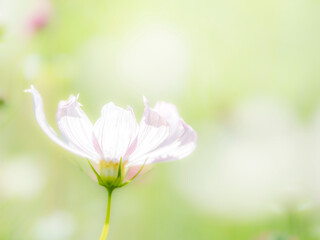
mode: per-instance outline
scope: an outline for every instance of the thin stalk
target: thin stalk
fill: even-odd
[[[110,215],[111,205],[111,199],[113,190],[108,190],[108,199],[107,210],[106,217],[102,233],[100,237],[100,240],[106,240],[107,236],[108,236],[109,228]]]

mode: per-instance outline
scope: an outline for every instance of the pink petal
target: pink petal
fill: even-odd
[[[78,97],[71,95],[68,100],[64,101],[60,101],[56,117],[58,126],[62,134],[69,143],[71,145],[83,152],[88,156],[91,156],[88,158],[95,161],[99,161],[102,157],[99,153],[97,146],[93,144],[97,141],[93,133],[93,126],[91,122],[87,116],[82,110],[77,100]]]
[[[131,108],[127,110],[116,106],[112,102],[105,105],[102,110],[102,115],[97,121],[94,126],[94,131],[102,150],[105,160],[110,160],[119,161],[121,157],[125,157],[127,151],[132,151],[135,146],[135,141],[137,134],[138,130],[138,126],[133,112]]]
[[[46,117],[44,111],[43,104],[41,96],[37,90],[36,90],[32,84],[30,89],[25,90],[25,92],[30,92],[33,96],[33,100],[35,116],[37,121],[41,128],[51,140],[67,150],[75,154],[85,158],[90,158],[87,154],[80,150],[70,145],[59,137],[49,124],[47,122]]]
[[[52,14],[52,6],[50,1],[48,0],[38,0],[34,5],[33,9],[32,10],[27,18],[25,22],[26,24],[26,30],[31,34],[32,34],[41,29],[45,27],[48,23]]]
[[[129,157],[129,165],[136,165],[136,162],[143,163],[147,158],[149,153],[153,151],[158,147],[168,138],[170,131],[169,125],[165,119],[161,117],[158,113],[150,108],[147,100],[144,98],[145,105],[145,109],[140,123],[139,129],[138,140],[136,149]]]
[[[162,161],[169,161],[183,158],[187,156],[192,153],[196,146],[197,140],[197,135],[195,131],[181,119],[177,110],[175,106],[169,103],[162,102],[157,104],[154,110],[157,113],[164,119],[168,122],[170,129],[170,133],[166,139],[157,147],[144,156],[137,159],[131,165],[142,165],[147,157],[148,159],[147,164]]]
[[[174,139],[178,137],[177,134],[179,134],[179,130],[178,132],[181,117],[180,116],[176,107],[176,106],[170,103],[164,102],[157,102],[154,108],[154,112],[155,111],[163,118],[168,122],[170,130],[170,133],[168,137],[164,143],[162,145],[166,144],[169,142],[174,141]]]
[[[158,149],[150,154],[150,159],[152,159],[152,162],[169,161],[180,159],[181,159],[187,156],[193,152],[196,146],[197,142],[197,135],[195,131],[188,125],[181,120],[181,123],[177,132],[178,132],[177,138]]]

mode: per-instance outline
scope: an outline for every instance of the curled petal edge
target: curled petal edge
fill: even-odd
[[[32,84],[30,89],[27,89],[23,92],[31,93],[33,97],[33,101],[35,116],[38,123],[41,128],[50,139],[60,146],[69,151],[79,156],[86,158],[91,158],[88,155],[71,146],[57,135],[57,134],[54,130],[48,123],[45,116],[42,98],[38,91],[36,89]]]

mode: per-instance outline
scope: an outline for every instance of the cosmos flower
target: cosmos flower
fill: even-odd
[[[133,110],[129,107],[126,109],[120,108],[111,102],[102,107],[101,116],[93,125],[81,108],[81,104],[78,101],[78,96],[71,95],[68,100],[59,102],[56,118],[57,124],[62,136],[60,136],[48,125],[45,115],[41,95],[32,85],[31,88],[25,91],[32,93],[33,97],[35,115],[38,123],[51,140],[67,150],[82,157],[89,159],[93,166],[97,167],[98,173],[107,178],[116,173],[113,169],[117,169],[121,159],[125,174],[132,166],[141,166],[145,163],[150,164],[157,162],[169,161],[183,158],[190,154],[196,146],[197,136],[194,130],[181,119],[176,108],[173,104],[162,102],[157,103],[153,109],[149,107],[148,100],[144,98],[145,109],[140,124],[137,123]]]
[[[155,107],[151,108],[146,98],[144,98],[145,109],[141,120],[138,125],[133,110],[128,106],[126,110],[117,106],[111,102],[103,106],[101,113],[101,117],[93,124],[82,110],[81,105],[78,101],[78,96],[71,95],[68,100],[59,102],[56,118],[57,125],[61,133],[60,137],[47,122],[44,111],[42,99],[38,91],[33,86],[25,92],[30,92],[33,96],[34,109],[37,122],[50,139],[67,150],[75,154],[88,159],[91,166],[97,177],[99,184],[107,188],[109,195],[109,203],[111,199],[111,194],[114,189],[125,185],[131,181],[123,182],[130,168],[139,166],[141,171],[144,165],[159,162],[170,161],[183,158],[189,155],[195,148],[197,140],[197,133],[188,125],[187,125],[179,115],[177,109],[173,104],[162,102],[157,103]],[[105,239],[108,231],[108,223],[105,231],[101,239]],[[108,215],[110,215],[109,204],[106,222],[109,222]]]
[[[35,33],[45,27],[48,23],[51,17],[52,13],[52,6],[50,1],[48,0],[38,0],[35,5],[33,9],[31,11],[29,15],[25,20],[25,27],[27,31],[31,34]]]
[[[0,1],[0,30],[2,33],[4,39],[12,39],[8,36],[22,37],[18,40],[26,40],[33,36],[48,25],[53,15],[54,9],[51,0],[17,0],[13,1],[7,0],[9,1]]]

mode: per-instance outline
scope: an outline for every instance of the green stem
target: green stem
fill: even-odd
[[[109,228],[110,215],[111,205],[111,199],[113,190],[108,190],[108,199],[107,210],[106,217],[102,233],[100,237],[100,240],[106,240],[107,236],[108,236]]]

